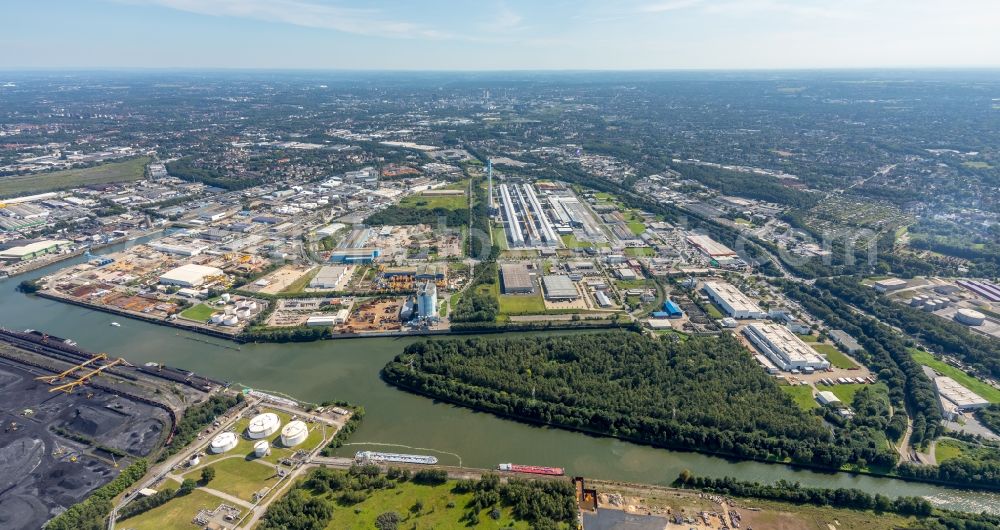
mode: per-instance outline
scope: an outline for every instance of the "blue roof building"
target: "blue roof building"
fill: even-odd
[[[669,299],[663,303],[663,311],[669,315],[669,317],[674,318],[683,316],[683,313],[679,306],[674,302]]]

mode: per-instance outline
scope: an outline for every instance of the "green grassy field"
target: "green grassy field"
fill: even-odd
[[[426,209],[431,210],[437,208],[442,208],[450,210],[459,210],[468,208],[468,197],[464,195],[432,196],[427,196],[416,194],[402,198],[399,203],[399,207],[408,208]]]
[[[595,245],[591,242],[587,242],[578,240],[574,235],[569,234],[565,235],[562,235],[561,238],[564,245],[568,248],[585,248],[592,247]]]
[[[797,334],[797,337],[804,341],[805,342],[809,343],[813,343],[818,342],[818,337],[814,335],[805,335]]]
[[[849,369],[854,368],[858,365],[833,345],[814,343],[810,345],[819,353],[827,357],[831,364],[835,367],[843,369]]]
[[[645,232],[646,228],[640,216],[634,211],[625,212],[625,216],[630,231],[635,235],[639,235]]]
[[[930,353],[912,348],[909,350],[915,361],[921,364],[932,368],[943,375],[950,377],[970,390],[974,392],[992,403],[1000,403],[1000,390],[993,387],[952,366],[934,358]]]
[[[165,504],[131,518],[118,522],[117,527],[138,530],[190,530],[197,527],[191,521],[200,509],[214,509],[225,501],[208,493],[198,490],[193,490],[190,494],[174,498]],[[179,485],[175,484],[170,485],[175,488]]]
[[[628,247],[623,251],[627,256],[636,257],[648,257],[655,256],[656,252],[653,248],[649,247]]]
[[[493,243],[503,251],[508,250],[509,246],[504,228],[500,226],[494,226],[492,229],[493,239]]]
[[[704,305],[704,309],[710,318],[715,319],[720,319],[724,317],[723,313],[719,309],[714,303],[710,301]]]
[[[213,308],[203,303],[199,303],[181,312],[180,315],[183,318],[195,321],[202,322],[206,321],[215,311]]]
[[[963,451],[967,446],[960,441],[948,439],[944,439],[937,442],[935,448],[935,458],[938,464],[940,464],[948,460],[953,459],[961,455]]]
[[[838,384],[828,388],[829,392],[830,391],[838,397],[844,405],[849,405],[851,404],[856,393],[863,388],[868,385],[852,383],[853,384]]]
[[[534,314],[545,313],[545,307],[543,297],[539,291],[532,295],[499,295],[500,313],[509,315]]]
[[[809,411],[820,406],[819,404],[813,396],[811,387],[807,385],[801,385],[793,386],[785,385],[780,387],[785,392],[790,396],[799,408],[805,411]]]
[[[102,164],[93,167],[19,176],[0,177],[0,196],[14,196],[75,188],[90,185],[135,181],[144,178],[145,166],[150,162],[150,157],[141,157],[129,160]]]
[[[451,492],[456,482],[450,481],[442,486],[430,486],[405,482],[392,489],[376,490],[364,501],[353,506],[346,507],[335,503],[330,503],[334,510],[331,522],[326,528],[330,530],[357,529],[375,529],[375,520],[381,513],[394,512],[401,516],[400,529],[464,529],[470,527],[462,518],[468,510],[466,506],[474,496],[470,493],[458,494]],[[506,507],[501,510],[501,517],[497,520],[492,519],[486,509],[479,514],[480,523],[474,528],[493,529],[505,528],[520,529],[527,529],[531,527],[526,521],[513,521],[510,508]],[[419,512],[411,511],[418,500],[423,503],[423,507]]]
[[[993,167],[989,163],[982,161],[966,161],[961,164],[967,168],[976,169],[990,169]]]
[[[272,486],[278,482],[275,469],[267,465],[248,460],[241,456],[235,456],[210,464],[216,473],[215,478],[205,486],[250,502],[254,493],[262,488]],[[200,481],[201,469],[196,469],[182,476],[196,481]]]

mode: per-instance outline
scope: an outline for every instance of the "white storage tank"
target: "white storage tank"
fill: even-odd
[[[308,436],[308,427],[304,422],[298,420],[287,423],[281,431],[281,442],[286,447],[293,447],[300,444],[305,441]]]
[[[210,451],[217,454],[226,452],[236,447],[238,440],[235,433],[231,432],[224,432],[215,436],[212,441],[210,447]]]
[[[261,458],[266,456],[270,454],[270,444],[265,440],[260,440],[254,444],[254,453],[257,458]]]
[[[227,303],[231,300],[231,296],[229,293],[225,293],[221,295],[221,298],[223,302]]]
[[[258,305],[256,301],[249,301],[247,307],[250,311],[255,311],[258,309]]]
[[[234,326],[238,323],[239,319],[235,315],[232,315],[225,317],[222,322],[224,326]]]
[[[216,324],[220,324],[224,318],[224,314],[222,313],[213,313],[210,319],[211,323]]]
[[[250,313],[249,309],[238,309],[235,314],[236,317],[240,319],[246,319],[250,317]]]
[[[247,429],[247,434],[250,439],[258,439],[265,438],[272,435],[278,431],[280,427],[280,421],[277,415],[269,412],[257,415],[250,420]]]
[[[976,310],[963,308],[957,311],[954,318],[960,323],[970,326],[978,326],[983,324],[986,318],[984,314]]]

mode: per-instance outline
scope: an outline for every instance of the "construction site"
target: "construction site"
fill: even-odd
[[[0,390],[4,397],[0,412],[3,429],[0,441],[0,528],[38,528],[55,514],[84,499],[92,491],[110,481],[135,458],[151,456],[170,439],[177,422],[187,406],[202,399],[222,384],[168,367],[138,367],[121,358],[109,354],[84,352],[64,339],[29,330],[22,332],[0,329]]]

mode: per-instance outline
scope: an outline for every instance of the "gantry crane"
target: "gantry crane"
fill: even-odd
[[[51,388],[49,392],[63,391],[68,393],[72,392],[75,388],[84,384],[91,378],[99,374],[105,370],[120,364],[127,364],[123,358],[118,358],[108,363],[99,367],[81,376],[78,380],[55,387]]]
[[[69,375],[97,361],[109,359],[106,353],[99,353],[90,359],[68,369],[56,375],[42,376],[35,378],[38,380],[53,383],[60,381]]]

